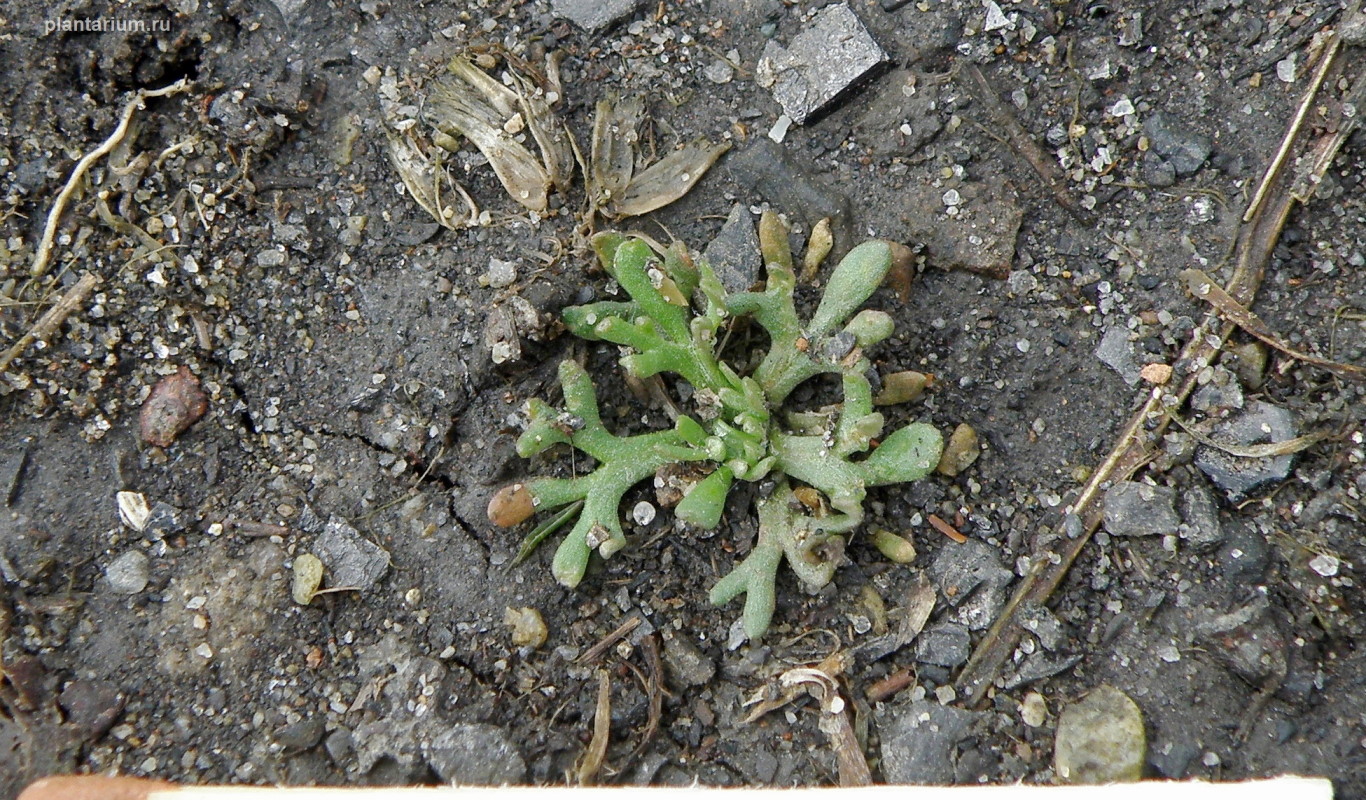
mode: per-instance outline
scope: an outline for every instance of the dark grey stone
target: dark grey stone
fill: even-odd
[[[1196,626],[1196,640],[1231,671],[1255,687],[1260,688],[1285,676],[1288,670],[1288,641],[1266,597],[1260,594],[1253,601],[1228,613],[1203,615],[1206,619]]]
[[[767,43],[756,68],[756,82],[769,89],[786,114],[799,124],[824,108],[851,85],[887,60],[887,55],[847,4],[835,4],[818,11],[786,49],[773,40]]]
[[[1001,564],[999,550],[976,538],[960,544],[952,544],[941,548],[928,570],[929,577],[949,605],[957,607],[952,619],[965,625],[971,630],[984,630],[994,620],[1007,599],[1009,586],[1015,575]]]
[[[354,755],[354,747],[352,733],[347,728],[338,728],[327,735],[323,743],[324,748],[335,765],[345,766]]]
[[[1217,559],[1220,569],[1226,578],[1234,582],[1255,582],[1261,579],[1267,566],[1270,553],[1270,549],[1264,537],[1238,521],[1233,521],[1227,528],[1226,542],[1219,549]]]
[[[464,786],[491,786],[515,784],[524,780],[526,775],[526,763],[503,729],[489,724],[472,723],[454,725],[446,729],[424,748],[427,762],[443,780]]]
[[[1194,462],[1216,485],[1225,491],[1233,502],[1239,502],[1252,491],[1264,485],[1283,480],[1289,475],[1293,462],[1293,455],[1256,458],[1246,458],[1234,455],[1212,447],[1202,446],[1196,450]],[[1288,410],[1260,401],[1249,402],[1245,411],[1215,426],[1209,437],[1216,441],[1243,447],[1270,442],[1281,442],[1294,438],[1298,433],[1293,415]]]
[[[732,208],[726,221],[717,235],[706,247],[704,257],[729,292],[741,292],[749,290],[761,279],[762,258],[754,217],[743,203],[735,203]]]
[[[1152,150],[1162,157],[1170,164],[1177,176],[1185,177],[1198,171],[1212,152],[1212,140],[1209,136],[1190,129],[1165,112],[1156,112],[1148,117],[1143,128],[1150,141]]]
[[[847,196],[827,186],[793,162],[784,148],[766,137],[761,137],[748,147],[729,156],[726,161],[727,168],[742,190],[742,196],[759,196],[768,200],[772,205],[805,222],[808,228],[824,218],[830,218],[836,243],[853,237],[850,223],[850,201]]]
[[[1104,527],[1110,535],[1129,536],[1158,535],[1176,533],[1180,525],[1180,520],[1175,510],[1175,492],[1172,488],[1155,486],[1141,482],[1125,481],[1113,485],[1105,494],[1103,511]]]
[[[949,784],[955,780],[956,749],[959,742],[971,735],[974,727],[989,718],[989,712],[975,712],[922,700],[892,711],[890,721],[884,724],[880,720],[882,766],[887,782],[894,784]]]
[[[151,540],[158,540],[181,533],[185,530],[184,512],[164,502],[158,501],[153,505],[142,533],[147,538]]]
[[[957,623],[948,622],[932,625],[921,632],[916,640],[916,661],[951,668],[966,662],[971,654],[971,636],[967,627]]]
[[[1006,690],[1012,690],[1061,673],[1073,667],[1083,659],[1081,655],[1065,656],[1059,653],[1050,653],[1039,651],[1026,657],[1014,674],[1007,677],[1005,684]]]
[[[364,537],[352,526],[340,518],[333,517],[327,523],[322,533],[310,549],[324,563],[329,579],[329,585],[351,587],[364,591],[373,587],[387,572],[390,561],[388,552]]]
[[[601,29],[633,13],[639,4],[639,0],[552,0],[551,4],[552,12],[556,15],[570,20],[583,29],[592,32]]]
[[[1234,373],[1222,367],[1214,367],[1211,380],[1196,390],[1191,399],[1192,408],[1207,414],[1221,414],[1231,410],[1243,409],[1245,402],[1243,389]]]
[[[281,727],[275,731],[274,740],[280,745],[288,750],[296,751],[309,749],[315,746],[321,741],[325,731],[325,719],[321,717],[310,717]]]
[[[1169,742],[1150,750],[1148,761],[1161,777],[1171,780],[1180,780],[1186,777],[1187,771],[1190,764],[1200,753],[1200,749],[1196,743],[1191,741],[1182,741],[1178,742]]]
[[[1181,511],[1183,522],[1179,532],[1188,545],[1198,551],[1205,551],[1215,548],[1224,541],[1224,532],[1219,520],[1217,508],[1213,496],[1204,486],[1192,486],[1183,493],[1181,500]]]

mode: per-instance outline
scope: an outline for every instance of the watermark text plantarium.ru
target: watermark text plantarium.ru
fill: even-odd
[[[170,31],[171,19],[134,18],[102,16],[100,17],[57,17],[44,20],[43,24],[44,34],[61,33],[94,33],[109,32],[132,33],[164,33]]]

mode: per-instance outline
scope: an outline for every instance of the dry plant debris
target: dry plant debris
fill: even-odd
[[[471,196],[445,169],[442,153],[459,154],[466,139],[486,158],[508,195],[533,214],[549,214],[551,192],[569,193],[577,164],[584,174],[588,201],[585,220],[590,226],[595,213],[612,220],[641,215],[668,205],[685,195],[731,145],[700,138],[686,143],[651,164],[641,148],[642,127],[650,119],[642,97],[611,97],[598,101],[587,162],[571,131],[555,110],[564,98],[555,54],[548,57],[543,70],[507,52],[470,52],[453,58],[443,75],[430,85],[420,113],[424,128],[412,115],[417,106],[401,104],[396,81],[388,75],[379,83],[391,161],[414,200],[445,228],[458,229],[487,223]],[[466,213],[461,213],[441,199],[443,195],[461,199]],[[489,73],[502,62],[501,80]]]
[[[710,598],[718,606],[745,593],[744,630],[751,639],[764,634],[775,609],[775,577],[784,558],[803,581],[818,588],[832,580],[842,539],[862,524],[867,488],[918,480],[934,469],[943,449],[943,436],[929,424],[912,423],[882,438],[885,416],[873,410],[872,367],[864,351],[892,334],[894,323],[886,312],[858,309],[880,285],[892,265],[895,244],[871,240],[852,249],[832,272],[819,305],[810,320],[799,320],[793,298],[796,276],[785,230],[771,211],[760,224],[760,242],[768,270],[764,291],[727,293],[708,262],[695,262],[680,245],[657,251],[647,241],[608,232],[592,240],[602,265],[630,296],[630,302],[602,302],[567,308],[562,316],[569,330],[582,338],[616,343],[626,351],[620,362],[627,376],[643,381],[670,372],[690,383],[697,416],[678,415],[673,429],[621,438],[603,427],[593,382],[584,367],[568,359],[559,368],[565,407],[555,408],[536,397],[527,402],[528,424],[516,446],[526,458],[563,443],[594,457],[596,470],[575,478],[538,478],[505,486],[491,500],[487,516],[498,525],[517,524],[536,512],[584,502],[576,524],[557,549],[551,569],[559,582],[572,588],[582,580],[593,551],[607,558],[627,546],[618,510],[624,493],[640,481],[683,463],[703,466],[705,476],[688,485],[674,512],[678,520],[707,530],[718,527],[733,481],[764,482],[757,503],[759,538],[746,559],[712,588]],[[752,374],[742,375],[721,358],[722,325],[747,314],[770,334],[770,349]],[[782,408],[790,393],[808,378],[831,374],[841,379],[845,401],[817,412],[789,413]]]

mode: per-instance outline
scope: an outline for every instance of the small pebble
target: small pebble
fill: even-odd
[[[498,259],[490,259],[488,271],[485,276],[489,286],[493,288],[504,288],[515,282],[517,278],[517,272],[515,263]]]
[[[1042,695],[1037,692],[1029,692],[1024,698],[1021,704],[1020,713],[1022,722],[1027,726],[1033,728],[1038,728],[1046,722],[1048,710],[1046,702]]]

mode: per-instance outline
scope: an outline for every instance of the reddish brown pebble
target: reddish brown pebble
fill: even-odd
[[[208,396],[201,390],[199,381],[187,367],[182,366],[175,374],[162,378],[155,386],[141,409],[140,420],[140,433],[143,441],[156,447],[167,447],[182,433],[202,417],[208,409]]]
[[[507,527],[518,524],[531,516],[536,510],[531,494],[522,483],[516,483],[502,488],[491,498],[487,510],[487,516],[492,523],[501,527]]]
[[[19,796],[17,800],[144,800],[150,793],[176,789],[175,785],[163,781],[125,777],[87,775],[83,776],[57,776],[41,779],[28,786]]]

